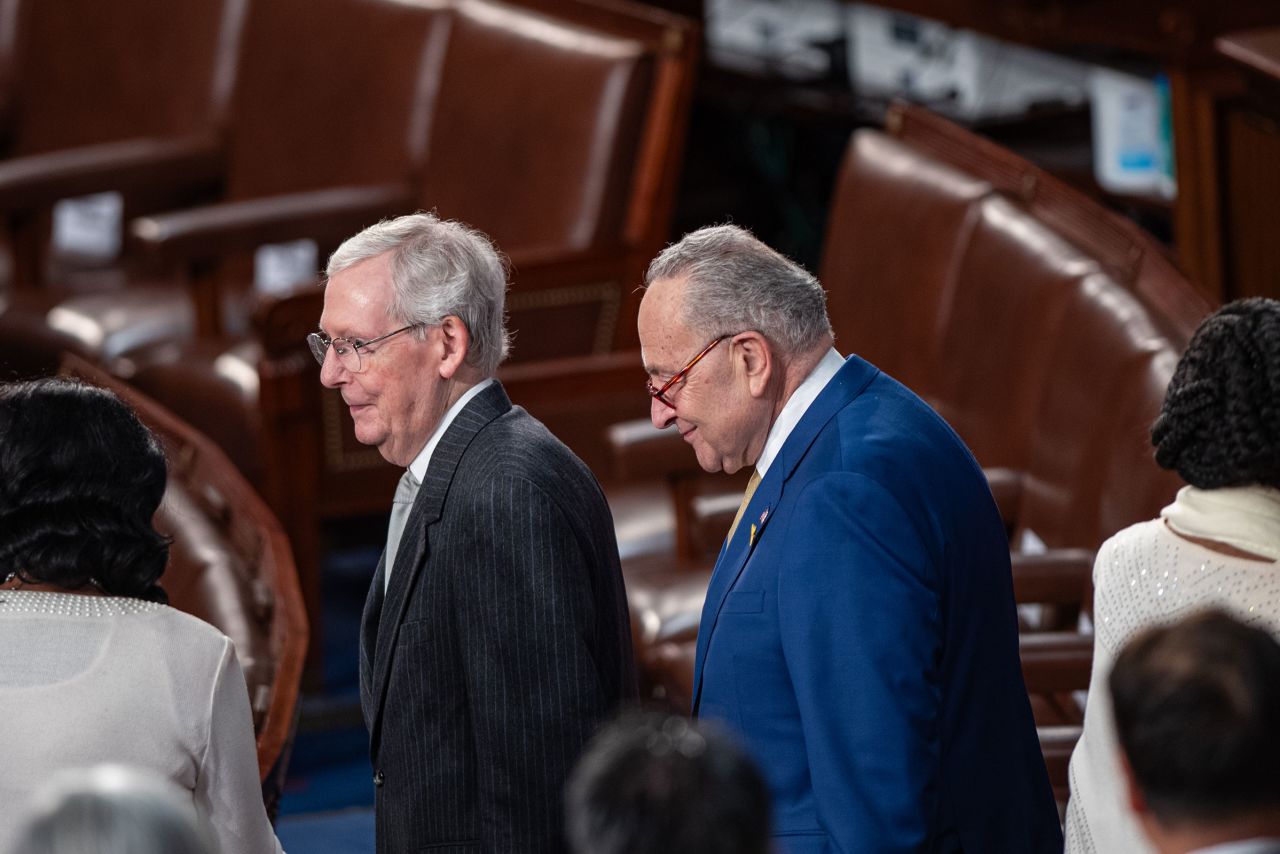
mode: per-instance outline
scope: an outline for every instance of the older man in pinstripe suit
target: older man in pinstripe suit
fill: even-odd
[[[406,471],[395,496],[386,549],[375,573],[363,615],[360,659],[362,708],[370,734],[376,796],[377,851],[548,853],[562,850],[562,784],[599,721],[636,692],[628,619],[612,521],[602,493],[590,471],[538,421],[511,403],[493,374],[508,350],[503,314],[506,272],[488,238],[460,224],[420,214],[378,224],[347,240],[330,258],[321,330],[308,337],[326,386],[340,390],[353,418],[356,436]]]

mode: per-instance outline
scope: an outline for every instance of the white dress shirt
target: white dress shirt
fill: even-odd
[[[408,468],[420,485],[424,481],[433,452],[455,418],[472,399],[495,382],[494,378],[487,378],[464,392],[459,398],[446,412],[435,430],[423,448],[411,463]],[[384,567],[384,591],[388,590],[392,568],[389,560]]]
[[[791,395],[771,427],[764,446],[755,468],[762,479],[790,435],[809,407],[844,364],[846,360],[832,347]]]
[[[495,382],[494,378],[486,378],[462,394],[459,398],[445,413],[436,429],[416,458],[411,462],[408,468],[420,483],[424,482],[426,473],[434,450],[453,421],[462,410],[472,399]]]

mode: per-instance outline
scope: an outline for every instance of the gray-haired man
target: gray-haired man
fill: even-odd
[[[508,350],[504,326],[505,268],[488,238],[465,226],[420,213],[378,224],[347,240],[329,259],[321,332],[309,336],[326,386],[340,390],[353,418],[356,438],[406,470],[397,493],[388,540],[366,603],[361,634],[361,695],[375,771],[377,851],[542,852],[563,850],[561,790],[578,754],[599,722],[636,690],[628,620],[611,517],[598,484],[580,460],[523,409],[513,406],[493,374]]]

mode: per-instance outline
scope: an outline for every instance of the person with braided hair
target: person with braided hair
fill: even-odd
[[[1110,538],[1098,551],[1093,573],[1095,641],[1091,683],[1082,736],[1070,762],[1071,797],[1066,816],[1066,852],[1148,852],[1152,850],[1129,809],[1107,682],[1115,658],[1128,641],[1149,627],[1163,625],[1213,606],[1280,637],[1280,301],[1253,297],[1228,304],[1202,321],[1172,376],[1161,412],[1151,430],[1157,465],[1175,471],[1187,484],[1157,519],[1133,525]]]

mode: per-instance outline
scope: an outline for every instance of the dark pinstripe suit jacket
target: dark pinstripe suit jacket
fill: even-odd
[[[376,787],[377,851],[382,852],[470,852],[526,854],[562,851],[562,788],[571,767],[598,723],[637,690],[626,604],[611,516],[598,483],[583,463],[522,408],[513,407],[501,385],[495,384],[467,403],[438,444],[406,525],[385,597],[383,565],[380,560],[363,613],[360,662],[362,707],[369,732]]]

